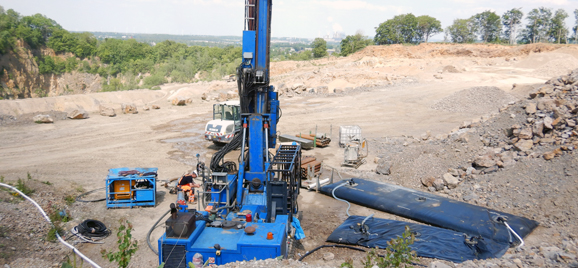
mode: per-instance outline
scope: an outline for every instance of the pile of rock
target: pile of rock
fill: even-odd
[[[503,113],[508,113],[510,108],[518,107],[525,116],[519,123],[503,130],[505,135],[494,135],[484,134],[479,138],[486,147],[478,156],[474,158],[470,167],[461,167],[449,170],[449,172],[440,177],[425,177],[421,179],[422,184],[431,191],[438,191],[456,188],[463,181],[469,179],[475,179],[477,175],[481,175],[495,172],[502,168],[513,165],[522,157],[529,157],[534,158],[541,157],[548,160],[572,151],[578,147],[578,69],[569,74],[551,79],[535,92],[531,93],[529,99],[518,104],[510,103],[507,107],[499,110]],[[471,137],[467,130],[480,126],[480,123],[468,123],[455,133],[457,137],[455,141],[467,143]]]
[[[287,86],[287,85],[283,83],[276,87],[277,93],[278,91],[279,96],[285,96],[290,98],[296,95],[311,93],[312,94],[319,94],[338,93],[342,93],[348,90],[354,89],[350,87],[346,88],[336,88],[331,91],[329,90],[328,86],[321,86],[309,88],[302,83],[296,83],[291,86]]]
[[[510,142],[517,150],[526,152],[538,145],[548,146],[549,145],[557,147],[553,150],[541,154],[544,159],[549,160],[561,154],[565,151],[573,151],[578,145],[578,128],[577,124],[578,102],[578,68],[568,75],[564,75],[547,81],[544,86],[540,87],[537,91],[530,94],[530,100],[525,104],[526,122],[522,125],[517,124],[512,126],[507,132]]]

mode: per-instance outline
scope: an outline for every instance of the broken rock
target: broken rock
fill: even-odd
[[[475,158],[474,162],[474,166],[483,167],[490,167],[495,165],[496,163],[491,154],[484,154],[486,155],[479,156]]]
[[[544,127],[548,129],[553,129],[552,125],[553,121],[554,120],[550,117],[548,116],[544,118]]]
[[[422,184],[426,187],[428,187],[428,188],[433,186],[434,184],[435,179],[436,181],[435,177],[425,177],[421,179]]]
[[[186,105],[186,99],[182,97],[177,97],[179,98],[174,98],[171,103],[172,103],[172,105],[178,106],[182,106]]]
[[[384,175],[390,175],[391,171],[390,170],[391,166],[391,162],[390,162],[385,159],[380,159],[376,169],[376,173]]]
[[[46,115],[38,114],[40,115],[36,115],[33,117],[33,121],[36,123],[52,123],[55,121],[49,116],[51,115]]]
[[[87,112],[85,110],[81,109],[76,109],[78,110],[74,110],[68,114],[68,118],[73,119],[87,119],[89,116]]]
[[[532,129],[526,128],[524,129],[522,129],[518,135],[519,138],[522,139],[532,139],[533,136]]]
[[[443,175],[443,180],[444,182],[448,187],[450,189],[456,188],[458,186],[459,182],[458,178],[455,177],[448,173],[447,173]]]
[[[440,178],[436,178],[438,179],[435,179],[433,183],[433,187],[438,191],[440,191],[444,189],[445,185],[444,181]]]
[[[105,116],[112,117],[116,116],[115,110],[113,108],[101,105],[100,105],[99,109],[100,115]]]
[[[527,114],[532,114],[536,113],[537,109],[537,104],[535,103],[530,103],[527,105],[526,106],[525,110]]]
[[[136,114],[138,113],[136,105],[135,105],[131,103],[123,103],[121,106],[121,108],[123,112],[123,114]]]
[[[520,139],[519,141],[514,144],[515,148],[521,151],[529,151],[533,146],[533,141],[531,140],[524,139]]]

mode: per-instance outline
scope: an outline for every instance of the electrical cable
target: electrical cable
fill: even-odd
[[[364,252],[367,250],[351,246],[345,245],[321,245],[307,252],[301,257],[297,260],[300,261],[301,261],[306,257],[310,255],[316,251],[323,248],[345,248],[359,251]],[[428,267],[425,265],[421,264],[412,262],[411,264],[423,267]],[[380,255],[378,254],[379,257],[384,257],[384,255]]]
[[[347,216],[351,216],[349,212],[351,205],[348,201],[344,200],[345,199],[337,198],[335,195],[335,191],[339,188],[348,184],[349,184],[349,182],[345,182],[341,184],[333,189],[332,194],[335,199],[341,201],[346,202],[348,205],[348,207],[346,211]]]
[[[105,188],[107,187],[103,187],[101,188],[100,188],[86,192],[77,196],[75,200],[78,202],[87,202],[85,203],[96,202],[105,201],[106,199],[106,198],[91,200],[83,200],[80,198],[89,194],[98,191],[107,189]]]
[[[0,186],[8,188],[16,192],[29,201],[39,210],[46,221],[54,228],[55,226],[45,212],[40,206],[39,204],[32,199],[14,187],[0,182]],[[100,266],[80,252],[79,250],[65,241],[64,240],[58,233],[59,232],[55,232],[55,234],[58,240],[67,247],[71,249],[84,260],[88,262],[91,265],[96,268],[100,268]]]

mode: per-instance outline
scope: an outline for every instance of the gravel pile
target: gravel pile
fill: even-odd
[[[578,62],[574,61],[552,61],[545,64],[544,64],[532,72],[534,73],[534,74],[545,77],[550,77],[563,75],[576,68],[578,68]]]
[[[474,87],[459,91],[441,100],[432,106],[432,109],[450,112],[481,114],[489,110],[496,110],[509,102],[516,101],[515,97],[507,93],[496,87]]]

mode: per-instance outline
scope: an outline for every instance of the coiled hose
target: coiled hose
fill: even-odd
[[[87,219],[77,226],[76,227],[77,230],[79,234],[81,234],[86,237],[95,238],[100,238],[108,236],[110,234],[110,230],[101,222],[96,220],[88,219]]]

